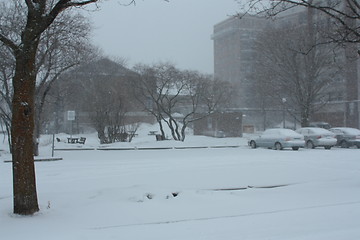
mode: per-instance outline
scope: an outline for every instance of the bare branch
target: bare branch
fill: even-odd
[[[0,41],[4,43],[7,46],[13,50],[14,52],[18,50],[18,46],[12,41],[0,33]]]
[[[360,42],[360,30],[358,26],[351,23],[352,20],[360,20],[360,3],[356,0],[347,0],[325,1],[293,0],[281,0],[268,3],[268,1],[262,0],[248,0],[246,5],[242,4],[242,9],[247,13],[254,13],[260,15],[260,16],[275,17],[295,7],[301,7],[313,9],[332,19],[334,24],[336,24],[338,28],[337,33],[338,34],[337,38],[332,37],[332,40],[340,43],[345,42],[355,43]]]

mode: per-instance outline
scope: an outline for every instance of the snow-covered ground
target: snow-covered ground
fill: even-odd
[[[122,148],[135,147],[140,150],[110,150],[55,151],[55,157],[63,157],[62,161],[44,162],[36,162],[38,196],[41,210],[36,216],[26,217],[12,215],[12,179],[11,164],[2,162],[11,157],[2,151],[0,166],[0,239],[32,239],[91,240],[124,239],[129,240],[146,239],[160,240],[164,239],[209,240],[255,240],[287,240],[291,239],[312,240],[360,240],[360,149],[346,149],[334,148],[328,151],[322,148],[311,150],[307,149],[278,151],[265,149],[251,149],[246,146],[246,138],[214,138],[189,136],[184,144],[171,141],[156,142],[154,137],[140,131],[132,143],[119,143],[105,146],[101,148]],[[56,149],[73,148],[99,148],[95,135],[87,135],[86,145],[73,145],[61,142],[56,144]],[[42,157],[50,156],[51,150],[51,136],[44,136],[40,142]],[[172,149],[142,150],[141,148],[160,146]],[[67,135],[58,135],[62,142],[66,140]],[[180,149],[181,148],[200,146],[207,148]],[[217,148],[224,145],[234,146],[229,148]]]

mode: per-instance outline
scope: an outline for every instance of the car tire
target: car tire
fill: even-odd
[[[296,151],[299,150],[299,147],[292,147],[292,150]]]
[[[307,141],[306,143],[306,147],[310,149],[314,149],[315,147],[315,146],[312,141]]]
[[[349,144],[345,141],[343,141],[340,143],[340,147],[343,148],[349,148]]]
[[[331,146],[326,146],[324,148],[327,150],[329,150],[333,147]]]
[[[282,150],[283,148],[281,144],[282,143],[276,142],[274,146],[275,150]]]
[[[256,143],[255,141],[251,141],[250,143],[250,147],[253,149],[257,148]]]

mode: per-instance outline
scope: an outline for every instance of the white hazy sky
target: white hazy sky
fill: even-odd
[[[118,3],[125,3],[131,0],[109,0],[100,4],[100,11],[92,12],[90,15],[95,28],[93,34],[93,42],[102,49],[107,56],[114,57],[120,57],[128,59],[128,67],[132,67],[133,64],[139,63],[152,64],[152,63],[169,61],[175,64],[179,68],[184,69],[197,70],[204,73],[213,73],[213,43],[211,36],[215,24],[223,20],[236,13],[239,7],[237,3],[233,0],[170,0],[170,2],[166,2],[162,0],[136,0],[136,6],[122,6]]]

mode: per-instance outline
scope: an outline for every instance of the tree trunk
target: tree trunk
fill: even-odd
[[[301,109],[301,126],[304,127],[308,127],[309,125],[309,121],[310,113],[309,115],[310,110],[306,108],[307,109]]]
[[[173,119],[171,118],[174,123],[175,127],[175,132],[178,140],[181,141],[182,137],[180,133],[179,132],[179,128],[178,124],[175,119]]]
[[[179,140],[176,134],[175,129],[173,125],[173,122],[171,118],[170,117],[168,121],[165,121],[170,129],[172,136],[175,141],[178,141]]]
[[[41,96],[36,96],[35,94],[35,98],[41,98],[37,101],[35,101],[35,113],[34,120],[35,118],[34,133],[34,156],[39,156],[39,142],[41,133],[42,119],[42,113],[45,102],[46,92],[44,93],[41,92],[43,91],[37,91],[37,94],[41,94]]]
[[[35,57],[36,49],[24,47],[16,56],[16,71],[13,81],[14,91],[14,95],[12,104],[13,108],[12,123],[12,149],[13,175],[14,207],[14,214],[29,215],[39,211],[36,188],[33,145],[34,133],[34,118],[35,110],[34,97],[36,77],[35,72]]]
[[[99,141],[100,139],[100,144],[103,144],[108,143],[108,142],[105,135],[104,128],[105,127],[99,127],[95,130],[97,130]]]
[[[187,126],[183,121],[183,125],[181,129],[181,141],[184,142],[185,140],[186,135],[185,131],[187,127]]]
[[[165,133],[163,127],[161,118],[160,118],[157,120],[159,125],[162,138],[163,139],[165,139],[166,138]]]

